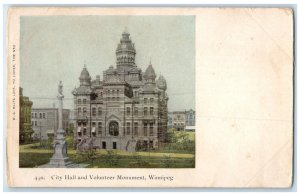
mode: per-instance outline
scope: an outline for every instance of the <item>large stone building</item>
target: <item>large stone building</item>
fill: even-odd
[[[165,141],[165,134],[167,130],[167,107],[168,97],[166,93],[167,85],[165,78],[161,75],[157,78],[156,74],[153,67],[150,62],[144,73],[135,63],[136,50],[128,32],[124,31],[116,50],[116,66],[110,66],[103,74],[102,81],[99,74],[95,80],[91,80],[90,75],[85,65],[79,77],[80,82],[80,86],[73,91],[74,98],[76,125],[75,124],[76,131],[75,136],[79,149],[86,148],[115,149],[120,149],[128,151],[135,151],[141,148],[157,148],[160,142]]]
[[[20,86],[19,91],[19,98],[20,102],[19,113],[19,142],[22,143],[27,143],[31,142],[31,137],[33,133],[33,131],[31,125],[31,111],[33,103],[33,102],[29,100],[29,97],[23,96],[23,90]]]
[[[48,134],[54,134],[55,132],[58,128],[58,108],[32,108],[31,117],[31,122],[34,133],[33,134],[33,139],[37,140],[41,139],[42,140],[47,140],[48,138]],[[68,131],[70,110],[66,109],[63,109],[63,129],[67,131]]]

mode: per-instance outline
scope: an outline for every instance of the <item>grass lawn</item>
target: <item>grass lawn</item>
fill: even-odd
[[[78,153],[74,150],[68,150],[68,155],[70,160],[76,163],[85,163],[90,165],[87,167],[100,168],[195,168],[195,161],[194,154],[186,153],[175,153],[153,152],[138,152],[132,153],[124,151],[116,150],[112,151],[100,150],[94,151],[90,151],[83,153]],[[52,150],[46,149],[35,148],[36,144],[29,144],[27,145],[21,145],[20,148],[19,159],[20,157],[19,164],[20,167],[35,167],[39,165],[45,164],[49,161],[52,156],[53,152]]]

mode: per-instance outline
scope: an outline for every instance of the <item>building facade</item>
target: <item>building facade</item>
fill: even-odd
[[[168,128],[173,128],[178,131],[184,131],[186,130],[191,131],[195,131],[195,110],[189,109],[191,110],[185,111],[179,111],[169,112],[168,115]]]
[[[186,126],[195,126],[195,111],[191,109],[187,111],[186,112]]]
[[[22,143],[27,143],[31,142],[31,137],[33,133],[32,127],[31,124],[31,111],[33,103],[33,102],[29,100],[29,97],[23,96],[23,90],[20,86],[19,91],[19,99],[20,103],[19,112],[19,116],[20,120],[19,121],[19,143],[24,144]]]
[[[32,108],[31,117],[31,122],[34,133],[33,134],[33,139],[35,140],[39,140],[39,139],[43,140],[47,140],[48,138],[48,134],[55,134],[55,133],[58,128],[58,108]],[[63,109],[63,129],[68,132],[70,110],[66,109]]]
[[[129,151],[135,151],[146,146],[149,148],[157,148],[160,142],[165,141],[165,134],[167,130],[167,107],[168,97],[166,92],[167,88],[167,84],[165,79],[161,74],[158,78],[150,61],[145,73],[135,64],[136,50],[128,32],[124,31],[116,50],[116,66],[111,66],[104,71],[102,81],[99,74],[95,80],[91,80],[90,75],[85,65],[79,77],[80,86],[73,91],[76,123],[75,126],[76,131],[74,136],[78,144],[78,149],[86,148],[115,149],[119,149]]]
[[[185,111],[174,111],[173,114],[173,128],[177,131],[183,131],[185,130],[186,122],[186,118]]]

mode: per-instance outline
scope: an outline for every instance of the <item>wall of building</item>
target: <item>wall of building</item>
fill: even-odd
[[[57,131],[58,127],[58,109],[56,108],[33,108],[32,111],[31,115],[32,119],[31,121],[34,132],[33,135],[33,139],[37,140],[41,139],[43,140],[47,140],[48,138],[48,133],[54,133]],[[67,109],[63,109],[63,130],[67,130],[69,126],[69,116],[70,110]]]
[[[170,129],[172,128],[178,131],[182,131],[187,130],[191,131],[195,130],[195,111],[193,110],[189,110],[187,111],[182,111],[168,112],[168,128]]]
[[[28,143],[32,141],[31,138],[33,132],[31,124],[31,110],[33,102],[29,100],[29,98],[25,96],[23,96],[22,88],[19,89],[20,94],[19,101],[20,99],[19,118],[20,118],[19,125],[19,142],[22,143]]]

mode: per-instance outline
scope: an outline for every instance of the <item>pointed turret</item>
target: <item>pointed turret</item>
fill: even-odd
[[[86,65],[84,65],[84,67],[81,73],[79,78],[80,82],[80,86],[86,86],[90,85],[91,81],[91,78],[89,73],[86,67]]]
[[[167,84],[165,78],[161,75],[160,75],[157,81],[157,87],[162,90],[165,91],[167,90]]]
[[[146,81],[149,81],[154,82],[156,77],[156,75],[151,63],[151,60],[145,72],[144,77]]]

